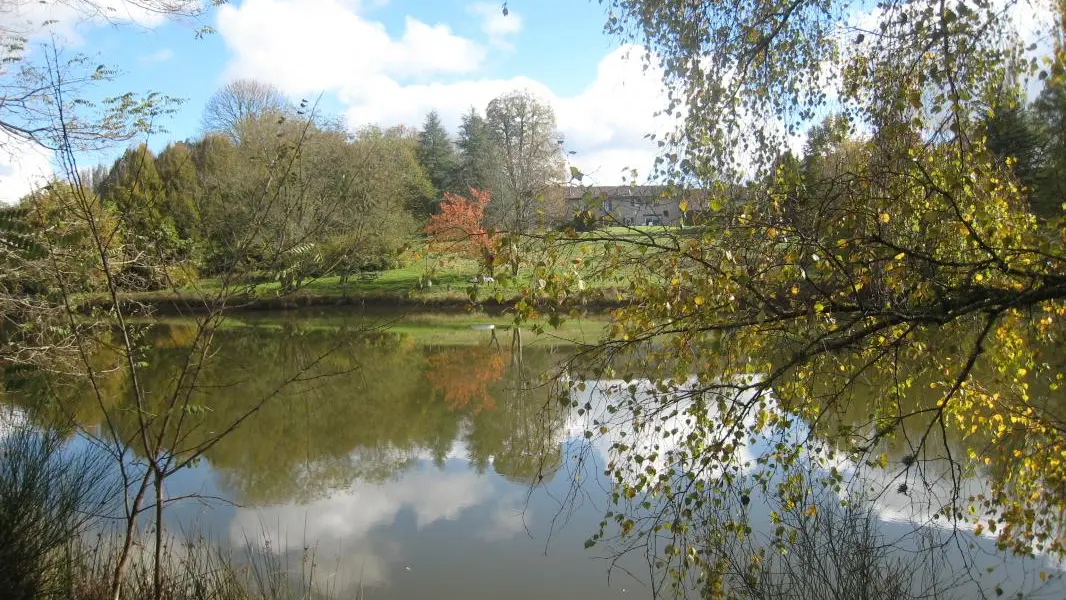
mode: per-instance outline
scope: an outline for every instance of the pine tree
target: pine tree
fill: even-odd
[[[437,111],[431,111],[427,115],[421,132],[418,137],[418,146],[417,157],[427,175],[438,193],[450,189],[456,166],[456,156],[455,149],[449,135],[442,125]]]
[[[466,193],[472,188],[483,190],[493,190],[496,186],[498,170],[497,150],[485,120],[475,109],[471,108],[470,112],[463,116],[456,144],[458,148],[458,163],[454,178],[452,190],[458,193]]]
[[[1004,102],[1002,106],[996,107],[993,116],[985,119],[986,142],[988,150],[1002,161],[1010,160],[1010,169],[1021,184],[1029,188],[1031,210],[1039,214],[1046,212],[1038,199],[1040,193],[1042,165],[1041,151],[1044,146],[1043,133],[1034,121],[1031,112],[1017,100],[1013,102]]]

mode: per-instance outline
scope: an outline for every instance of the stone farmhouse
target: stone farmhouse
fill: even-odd
[[[587,209],[600,220],[621,225],[660,225],[675,226],[681,224],[682,214],[679,203],[683,197],[687,199],[690,211],[698,208],[703,203],[693,199],[702,199],[704,194],[695,193],[669,194],[666,186],[572,186],[565,189],[565,199],[567,212],[572,215]]]

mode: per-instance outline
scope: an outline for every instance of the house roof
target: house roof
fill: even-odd
[[[587,192],[594,198],[604,197],[609,198],[653,198],[662,194],[667,190],[667,186],[566,186],[565,191],[566,200],[580,200]]]

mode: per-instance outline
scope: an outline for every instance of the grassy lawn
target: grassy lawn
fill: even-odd
[[[449,296],[464,297],[473,277],[479,272],[477,263],[471,260],[459,259],[438,266],[424,261],[417,261],[404,267],[385,271],[354,275],[342,284],[340,276],[323,277],[304,282],[296,293],[308,294],[318,296],[389,297],[444,297]],[[261,284],[255,288],[258,295],[277,295],[280,286],[275,282]]]
[[[384,271],[351,275],[344,283],[339,275],[304,280],[296,290],[285,293],[286,297],[405,299],[409,298],[432,299],[461,299],[469,297],[467,291],[472,286],[471,279],[480,272],[477,262],[469,259],[445,257],[439,260],[419,260],[400,268]],[[280,283],[273,281],[252,285],[237,286],[234,293],[242,299],[274,298],[282,295]],[[178,295],[188,299],[196,299],[202,296],[210,298],[219,292],[221,285],[220,279],[204,278],[195,284],[178,289]],[[176,294],[171,290],[158,290],[127,294],[128,299],[143,301],[158,301],[174,299]]]
[[[590,235],[597,236],[624,237],[650,235],[654,237],[680,233],[682,229],[672,226],[653,225],[649,226],[614,226],[597,229],[589,233]]]
[[[505,301],[517,298],[518,292],[515,285],[492,282],[475,284],[474,279],[483,272],[477,261],[459,257],[434,257],[413,262],[403,267],[391,270],[351,275],[344,283],[338,275],[304,280],[297,289],[282,294],[278,281],[238,287],[235,294],[241,299],[268,299],[283,296],[297,301],[302,298],[400,300],[420,300],[430,302],[436,300],[464,300],[469,298],[470,290],[476,286],[479,299],[487,299],[499,296]],[[196,299],[202,295],[209,298],[218,293],[221,283],[218,279],[205,278],[195,284],[179,289],[178,294],[187,299]],[[176,298],[171,289],[128,294],[128,299],[143,301],[162,301]],[[522,268],[517,280],[529,283],[532,269]]]
[[[515,283],[492,282],[475,284],[472,280],[483,272],[479,261],[462,256],[446,254],[430,254],[416,257],[405,266],[390,270],[352,275],[344,282],[339,275],[305,280],[296,289],[283,293],[277,281],[239,287],[231,298],[236,303],[251,301],[273,302],[283,300],[293,307],[313,304],[319,299],[324,304],[355,301],[437,303],[459,304],[470,298],[470,291],[476,287],[478,300],[498,299],[506,302],[519,297],[518,286],[532,283],[532,268],[522,268]],[[563,239],[558,264],[565,269],[569,260],[581,257],[586,289],[602,291],[606,300],[617,300],[618,292],[627,288],[630,269],[638,268],[640,258],[635,246],[625,247],[625,241],[652,238],[670,245],[677,238],[697,234],[702,230],[693,227],[641,226],[637,227],[613,227],[580,234],[576,238]],[[131,293],[126,298],[137,301],[162,302],[179,299],[195,302],[201,295],[210,298],[217,294],[221,285],[218,280],[207,278],[179,290],[177,295],[171,290]],[[600,261],[604,255],[616,254],[614,239],[620,242],[622,254],[630,254],[631,264],[614,267]],[[288,305],[278,304],[279,309]]]
[[[665,238],[694,236],[702,233],[707,228],[700,226],[689,226],[685,227],[658,225],[650,226],[614,226],[597,229],[586,234],[590,236],[603,237],[625,238],[642,237]]]

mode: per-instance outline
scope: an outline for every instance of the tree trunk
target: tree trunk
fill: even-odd
[[[137,494],[126,518],[126,530],[124,536],[123,546],[112,576],[111,587],[111,600],[121,600],[122,585],[129,563],[131,550],[136,532],[136,522],[147,488],[149,475],[147,472],[141,480]]]
[[[163,593],[162,568],[163,524],[163,484],[164,480],[161,474],[157,471],[154,477],[155,505],[155,519],[156,523],[153,571],[154,595],[155,600],[161,600]]]

